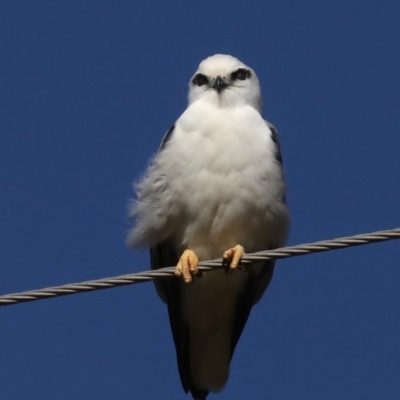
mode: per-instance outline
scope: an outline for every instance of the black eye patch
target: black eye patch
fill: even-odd
[[[192,84],[199,86],[199,87],[209,83],[209,82],[208,78],[204,75],[200,73],[198,74],[194,75],[196,76],[192,79]]]
[[[244,68],[239,68],[239,69],[231,74],[231,78],[233,81],[238,80],[242,80],[242,81],[250,78],[251,76],[251,72],[248,70]]]

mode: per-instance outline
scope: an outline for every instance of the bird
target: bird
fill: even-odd
[[[190,392],[194,400],[205,400],[210,392],[220,393],[227,383],[231,361],[234,351],[254,304],[258,302],[270,283],[274,268],[274,260],[258,261],[248,268],[238,268],[244,253],[277,248],[284,245],[289,233],[290,215],[286,201],[286,186],[277,128],[263,118],[260,83],[254,70],[233,56],[218,53],[203,60],[189,82],[188,107],[165,134],[158,152],[151,160],[143,176],[134,186],[137,197],[128,204],[128,212],[134,223],[127,236],[127,244],[131,247],[149,247],[151,268],[156,269],[175,265],[175,277],[155,280],[156,292],[167,305],[181,382],[185,393]],[[225,267],[201,273],[198,268],[199,261],[222,258]]]

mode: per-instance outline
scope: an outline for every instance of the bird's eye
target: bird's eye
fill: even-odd
[[[205,75],[198,73],[200,74],[196,74],[192,81],[193,84],[199,86],[199,87],[205,85],[206,83],[207,85],[209,81],[208,79]]]
[[[249,70],[242,68],[239,69],[231,74],[231,79],[234,80],[245,80],[251,77],[251,74]]]

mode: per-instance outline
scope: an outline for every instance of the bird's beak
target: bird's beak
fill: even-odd
[[[228,86],[228,84],[221,76],[217,76],[213,83],[212,82],[211,88],[215,89],[219,92],[217,93],[221,93],[221,92],[224,88]]]

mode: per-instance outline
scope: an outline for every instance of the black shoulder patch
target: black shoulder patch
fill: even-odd
[[[172,138],[172,134],[174,130],[175,126],[176,125],[172,125],[172,127],[168,130],[164,136],[161,144],[159,149],[159,153],[164,149],[166,145],[170,140]]]
[[[278,162],[282,164],[283,162],[281,153],[280,146],[279,138],[277,129],[271,124],[268,123],[268,125],[271,131],[271,138],[275,144],[276,145],[275,158]]]

